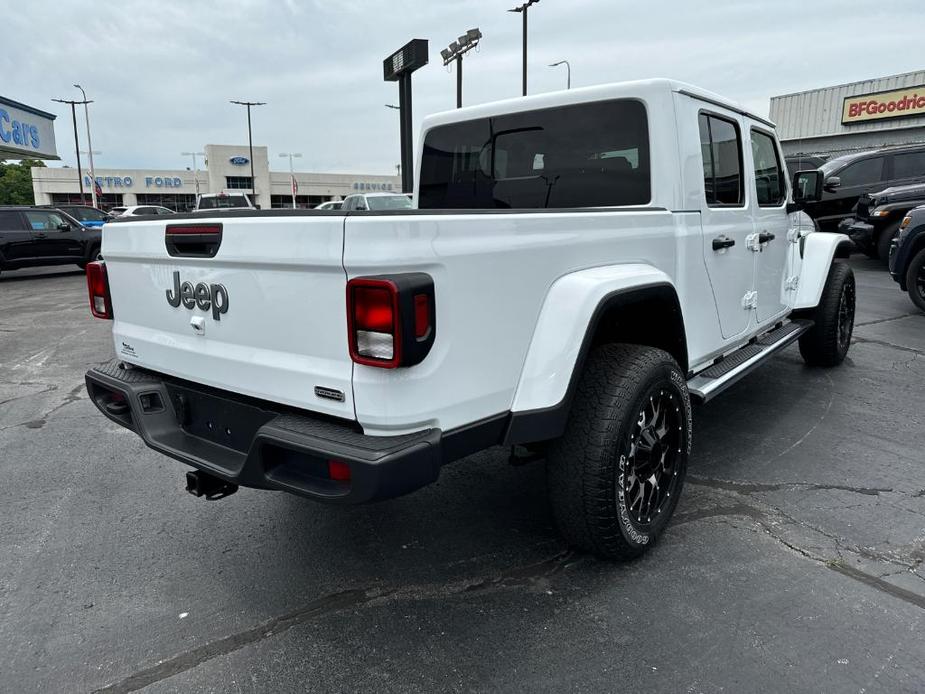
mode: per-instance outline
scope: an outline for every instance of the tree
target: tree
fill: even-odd
[[[44,161],[29,159],[23,159],[17,163],[11,162],[0,162],[0,204],[9,205],[35,205],[31,172],[31,167],[45,167]]]

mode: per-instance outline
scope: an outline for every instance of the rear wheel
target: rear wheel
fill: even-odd
[[[850,267],[842,263],[832,263],[820,301],[812,317],[815,323],[813,327],[801,336],[799,344],[801,354],[807,365],[830,367],[842,363],[849,349],[854,326],[855,304],[855,282],[853,272]]]
[[[906,287],[912,301],[920,310],[925,311],[925,248],[923,248],[912,259],[907,269],[906,278]]]
[[[672,516],[683,486],[691,440],[691,406],[684,374],[669,353],[650,347],[613,343],[596,348],[588,358],[563,437],[551,443],[547,453],[547,474],[551,504],[558,528],[569,543],[607,559],[628,560],[638,556],[652,546]]]
[[[884,265],[888,265],[889,261],[889,254],[892,242],[899,232],[899,224],[897,223],[884,228],[881,232],[876,243],[878,257]]]
[[[101,252],[101,248],[98,244],[91,247],[91,248],[88,254],[88,260],[78,263],[78,265],[81,269],[85,269],[88,263],[95,261],[102,260]]]

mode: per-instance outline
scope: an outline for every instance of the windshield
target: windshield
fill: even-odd
[[[216,209],[239,208],[249,208],[250,206],[245,195],[228,195],[227,196],[205,197],[201,198],[199,202],[198,209]]]
[[[109,211],[114,215],[119,215],[123,214],[126,210],[128,208],[122,207],[114,207]]]
[[[412,202],[406,195],[393,195],[391,196],[371,196],[367,197],[367,205],[370,210],[385,210],[408,209],[412,209]]]

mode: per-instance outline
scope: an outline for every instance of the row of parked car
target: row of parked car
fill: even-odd
[[[820,231],[839,232],[848,235],[859,251],[889,266],[891,275],[919,308],[925,311],[925,145],[887,148],[845,155],[827,161],[814,157],[792,157],[787,160],[790,171],[818,169],[824,174],[822,200],[807,205],[805,211],[813,218]]]

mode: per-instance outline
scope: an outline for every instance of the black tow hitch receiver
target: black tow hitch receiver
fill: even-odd
[[[218,500],[234,494],[238,489],[238,485],[226,481],[222,479],[198,470],[196,471],[190,471],[186,473],[186,491],[191,494],[197,497],[204,497],[210,501]]]

